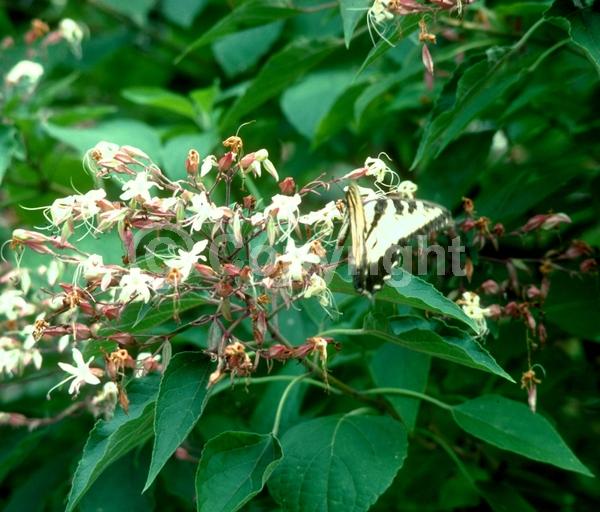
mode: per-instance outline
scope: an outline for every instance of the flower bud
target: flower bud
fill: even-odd
[[[196,149],[190,149],[187,156],[185,164],[187,174],[191,177],[195,177],[198,173],[199,168],[200,164],[200,155]]]
[[[583,273],[589,273],[594,272],[598,269],[598,264],[596,260],[592,258],[589,258],[585,260],[580,264],[580,271]]]
[[[290,196],[293,196],[296,192],[296,184],[293,178],[291,177],[287,177],[282,181],[278,184],[278,185],[282,194]]]
[[[495,281],[491,279],[488,279],[481,284],[481,288],[484,293],[490,295],[495,295],[499,293],[500,289],[500,288],[499,284]]]
[[[256,204],[256,199],[253,195],[248,195],[243,197],[243,207],[249,210],[251,210],[255,208]]]
[[[231,167],[233,163],[235,158],[235,154],[230,151],[224,154],[218,162],[218,168],[220,172],[224,172],[228,171]]]

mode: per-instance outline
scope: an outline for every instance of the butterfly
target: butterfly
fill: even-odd
[[[346,190],[347,217],[351,238],[351,252],[350,263],[354,273],[354,287],[361,293],[370,294],[382,288],[384,281],[389,279],[392,269],[397,263],[401,249],[414,235],[427,234],[445,227],[452,223],[451,213],[442,206],[428,201],[414,199],[412,193],[392,192],[387,193],[359,187],[353,183]]]

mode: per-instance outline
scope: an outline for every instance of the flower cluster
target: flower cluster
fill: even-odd
[[[45,301],[44,314],[34,325],[35,336],[19,345],[19,363],[8,363],[15,341],[6,339],[2,346],[2,367],[12,375],[31,361],[42,361],[33,344],[38,342],[61,351],[70,346],[74,364],[62,362],[58,366],[68,375],[52,389],[69,383],[68,392],[76,396],[83,386],[103,386],[87,405],[95,415],[109,416],[116,402],[126,407],[125,381],[162,368],[160,355],[175,333],[159,336],[134,336],[126,328],[106,330],[131,307],[143,311],[159,308],[170,312],[179,332],[202,323],[210,323],[211,336],[205,350],[217,364],[209,384],[213,385],[225,375],[246,377],[254,373],[261,361],[314,358],[326,363],[328,342],[316,342],[311,338],[303,345],[280,350],[281,343],[268,335],[275,329],[277,312],[301,300],[315,300],[330,314],[336,306],[326,280],[328,248],[336,246],[335,224],[344,220],[344,203],[333,201],[314,211],[304,209],[304,197],[323,184],[309,184],[297,193],[294,181],[288,178],[279,183],[282,193],[266,199],[236,193],[235,182],[244,187],[247,179],[280,178],[265,149],[244,154],[242,138],[232,137],[224,141],[225,154],[201,156],[191,148],[185,162],[187,180],[171,181],[143,150],[102,141],[88,151],[84,159],[85,168],[97,178],[120,183],[118,198],[109,198],[104,188],[59,198],[42,209],[48,225],[38,231],[15,230],[10,245],[19,255],[25,248],[53,257],[53,269],[47,271],[48,284],[57,291]],[[103,237],[111,233],[116,234],[122,245],[123,259],[81,251],[76,243],[84,236]],[[30,318],[36,312],[18,290],[9,290],[3,305],[7,318]],[[180,304],[189,297],[203,297],[199,302],[213,306],[213,313],[185,324],[180,318]],[[372,158],[357,172],[378,177]],[[240,325],[249,325],[253,339],[244,338]],[[97,351],[101,339],[110,342]],[[23,337],[28,332],[26,326],[21,329]],[[149,236],[153,241],[139,243]]]

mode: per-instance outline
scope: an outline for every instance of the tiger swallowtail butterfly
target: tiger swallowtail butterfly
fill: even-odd
[[[396,265],[401,248],[415,235],[428,234],[452,224],[451,213],[442,206],[426,201],[414,199],[412,195],[396,192],[384,193],[362,188],[353,183],[348,188],[346,194],[348,217],[351,239],[351,257],[350,262],[354,272],[354,285],[358,292],[371,294],[381,288],[385,280],[390,278],[392,267]]]

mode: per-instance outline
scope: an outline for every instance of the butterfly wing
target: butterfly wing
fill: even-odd
[[[357,186],[351,185],[347,193],[352,241],[352,255],[351,262],[354,269],[354,283],[357,290],[361,292],[372,293],[382,287],[384,280],[389,278],[393,267],[397,262],[402,248],[415,235],[429,233],[447,226],[451,221],[451,215],[446,209],[439,205],[425,201],[405,198],[399,195],[391,194],[363,200]]]

